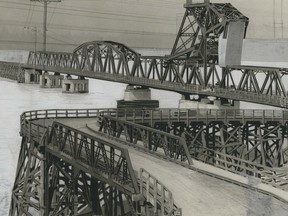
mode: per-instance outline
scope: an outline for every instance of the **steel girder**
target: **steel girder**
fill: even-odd
[[[140,127],[139,123],[183,138],[185,133],[188,148],[195,145],[220,152],[267,166],[273,167],[282,166],[287,159],[285,157],[285,147],[283,144],[286,139],[287,129],[286,125],[287,119],[286,111],[248,110],[206,110],[170,109],[146,110],[137,109],[133,110],[118,110],[116,114],[118,118],[106,117],[115,119],[112,128],[117,126],[117,121],[120,122],[124,120],[133,122],[134,127]],[[117,131],[120,133],[123,131]]]
[[[128,151],[117,144],[112,142],[108,143],[108,142],[84,133],[54,121],[52,128],[49,142],[47,148],[57,154],[61,154],[61,156],[71,160],[70,163],[79,163],[77,168],[84,166],[97,170],[97,178],[106,182],[110,182],[111,185],[116,187],[120,190],[124,191],[130,195],[140,193],[137,184],[137,180],[133,170]]]
[[[150,152],[162,155],[176,161],[185,162],[192,165],[192,161],[185,142],[182,138],[172,135],[168,133],[161,132],[160,130],[152,128],[126,121],[120,120],[116,118],[109,116],[102,116],[100,120],[100,126],[99,131],[107,134],[113,137],[124,138],[126,142],[131,143],[132,145],[140,147],[149,151]]]
[[[250,73],[246,72],[247,68],[235,70],[233,69],[225,69],[221,70],[218,66],[212,64],[207,67],[207,79],[206,85],[203,75],[203,68],[193,64],[190,64],[180,59],[177,64],[168,64],[163,57],[140,57],[133,60],[126,60],[125,56],[116,54],[105,55],[100,58],[97,54],[93,54],[93,57],[78,57],[73,54],[68,55],[60,53],[36,53],[37,63],[36,69],[41,70],[48,70],[63,73],[125,83],[144,86],[161,89],[178,92],[184,94],[188,94],[209,95],[213,96],[260,103],[282,107],[288,107],[286,96],[286,91],[283,82],[284,75],[288,72],[279,69],[263,68],[250,68]],[[263,77],[263,73],[265,80],[263,83],[256,79],[248,78],[255,76]],[[30,53],[30,58],[33,63],[34,59],[34,53]],[[29,63],[24,67],[33,68],[33,65]],[[113,53],[112,49],[108,50],[103,53]],[[97,71],[100,66],[104,71]],[[92,59],[97,57],[97,61]],[[258,84],[260,91],[257,89]],[[87,59],[90,59],[88,64]],[[81,69],[80,65],[84,66]]]
[[[46,201],[45,206],[49,206],[49,208],[45,208],[46,212],[46,215],[103,215],[108,216],[129,215],[135,215],[134,207],[130,208],[133,205],[131,197],[118,188],[96,178],[89,172],[82,171],[64,160],[49,153],[47,155],[47,163],[46,167],[49,171],[47,181],[49,181],[46,191]]]
[[[206,68],[205,78],[203,64],[196,64],[183,60],[174,60],[169,63],[166,57],[142,56],[128,49],[119,47],[121,45],[114,46],[114,42],[95,42],[87,43],[77,49],[77,53],[60,53],[38,52],[29,54],[28,65],[23,66],[29,68],[33,68],[36,60],[36,70],[45,70],[106,80],[144,86],[161,89],[178,92],[184,94],[211,95],[211,96],[227,98],[254,102],[288,108],[288,102],[286,98],[287,93],[285,89],[284,78],[287,73],[284,69],[270,68],[244,67],[234,68],[221,68],[214,64],[208,64]]]
[[[232,90],[246,92],[253,92],[260,95],[272,95],[282,97],[287,97],[287,92],[284,85],[283,80],[284,75],[288,72],[282,69],[270,68],[252,67],[246,66],[247,67],[231,68],[223,68],[223,73],[221,82],[219,84],[219,88],[229,88]]]
[[[238,121],[232,121],[227,124],[219,120],[217,121],[211,121],[207,124],[203,122],[192,122],[187,125],[186,121],[180,122],[174,121],[169,124],[166,122],[156,122],[153,127],[159,129],[163,129],[167,132],[180,136],[185,133],[188,150],[196,148],[209,149],[239,158],[267,166],[272,167],[278,167],[283,165],[286,160],[284,157],[284,145],[283,147],[284,135],[283,126],[277,122],[269,122],[262,124],[257,121],[255,122],[251,121],[243,124]],[[195,156],[192,150],[192,155],[197,157],[197,151],[195,151]]]
[[[218,39],[222,33],[225,35],[230,22],[245,22],[245,33],[249,20],[239,11],[229,3],[222,4],[216,3],[206,3],[185,4],[186,11],[185,12],[171,54],[171,59],[175,59],[182,58],[192,60],[195,58],[199,63],[206,65],[209,63],[214,63],[218,62]]]
[[[18,161],[16,172],[16,176],[12,192],[12,196],[9,215],[13,216],[20,215],[20,216],[25,215],[31,216],[41,212],[43,206],[40,200],[41,195],[41,179],[42,181],[41,172],[41,166],[43,166],[43,161],[44,159],[43,154],[39,153],[36,147],[34,142],[29,143],[27,137],[23,137],[22,140]]]
[[[45,132],[31,124],[21,130],[23,136],[17,169],[16,177],[13,189],[10,211],[10,215],[94,215],[94,214],[106,216],[115,215],[136,215],[136,211],[140,213],[140,208],[137,203],[140,197],[138,182],[131,164],[127,150],[123,149],[116,145],[95,139],[58,123],[54,123],[49,138],[47,129]]]
[[[203,83],[200,84],[206,86],[209,84],[211,76],[211,68],[218,64],[218,41],[221,34],[225,37],[230,22],[245,22],[245,33],[247,28],[249,20],[235,8],[230,4],[214,4],[207,2],[203,3],[189,4],[185,4],[186,11],[185,11],[171,54],[167,59],[170,64],[179,64],[179,60],[185,60],[186,63],[202,68],[202,75]],[[243,36],[245,37],[246,32]]]

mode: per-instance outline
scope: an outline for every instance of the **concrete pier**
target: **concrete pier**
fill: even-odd
[[[159,101],[157,100],[151,100],[151,91],[149,88],[140,86],[127,85],[127,86],[124,93],[124,99],[122,100],[118,100],[117,103],[117,108],[158,108],[159,106]]]
[[[28,84],[38,84],[40,81],[40,72],[33,69],[26,69],[25,71],[24,78],[24,82]]]
[[[126,101],[141,100],[151,100],[151,90],[149,88],[133,86],[134,85],[128,85],[125,90],[124,96],[124,100]]]
[[[179,104],[178,105],[179,109],[239,109],[240,107],[240,103],[239,101],[235,101],[231,102],[224,99],[221,100],[221,99],[210,100],[209,98],[203,98],[199,100],[193,100],[185,99],[183,96],[183,98],[179,100]]]
[[[40,87],[43,88],[62,88],[62,84],[64,77],[65,76],[58,74],[60,73],[54,73],[54,75],[49,74],[48,72],[44,72],[41,76],[40,74]]]
[[[85,77],[78,77],[78,79],[74,79],[69,75],[67,75],[64,80],[63,78],[62,92],[65,93],[88,93],[89,91],[89,80],[84,78]]]

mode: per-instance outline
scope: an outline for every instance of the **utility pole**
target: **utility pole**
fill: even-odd
[[[61,0],[29,0],[32,2],[42,2],[44,5],[43,23],[43,50],[45,53],[46,49],[46,41],[47,25],[47,13],[48,3],[53,2],[61,2]]]
[[[38,31],[36,26],[32,27],[25,26],[24,29],[31,30],[29,31],[34,32],[34,60],[33,64],[34,70],[35,72],[36,62],[36,56],[35,58],[37,47],[37,31]]]

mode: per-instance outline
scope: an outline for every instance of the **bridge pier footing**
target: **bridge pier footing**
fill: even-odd
[[[68,75],[63,79],[62,92],[65,93],[88,93],[89,91],[89,80],[84,78],[83,76],[77,78],[79,79],[74,79],[70,76],[72,75]]]
[[[33,69],[25,69],[24,78],[24,83],[31,84],[38,84],[40,80],[40,76],[41,72]]]
[[[117,103],[117,108],[159,108],[159,101],[157,100],[151,100],[151,91],[149,88],[140,86],[127,85],[126,90],[125,88],[124,99],[122,100],[118,100]]]
[[[40,74],[40,81],[39,83],[41,88],[61,88],[64,76],[59,74],[60,73],[54,73],[54,75],[52,75],[47,72],[43,72],[41,76]]]
[[[208,98],[202,98],[198,100],[191,100],[184,97],[181,97],[183,98],[179,100],[179,104],[178,105],[179,109],[239,109],[240,107],[240,102],[235,100],[231,102],[228,101],[224,99],[219,99],[211,100]]]

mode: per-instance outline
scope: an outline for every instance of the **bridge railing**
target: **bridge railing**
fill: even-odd
[[[20,134],[27,133],[29,129],[29,124],[36,130],[41,130],[36,128],[38,124],[28,123],[32,120],[59,118],[84,118],[104,116],[105,115],[112,116],[136,123],[150,123],[151,126],[155,122],[164,120],[169,122],[177,120],[186,121],[187,125],[193,121],[213,121],[211,120],[233,121],[237,120],[243,123],[250,120],[258,120],[262,122],[273,121],[278,121],[284,123],[288,120],[288,111],[280,110],[217,110],[183,109],[152,109],[148,110],[140,109],[104,109],[98,108],[100,109],[59,109],[37,110],[24,112],[20,117],[21,128]]]
[[[145,149],[153,154],[163,155],[167,158],[176,162],[186,162],[189,164],[193,163],[188,150],[185,140],[182,138],[156,129],[131,122],[117,119],[116,117],[104,115],[100,119],[100,125],[99,130],[113,137],[124,139],[129,143],[134,146]],[[91,130],[94,130],[88,125],[86,126]]]
[[[159,213],[156,215],[171,216],[173,215],[178,216],[182,216],[181,209],[176,206],[174,202],[172,193],[167,187],[148,172],[145,169],[141,168],[139,177],[140,193],[143,194],[147,201],[151,203],[154,206],[160,206],[161,209],[154,208],[154,213]]]
[[[155,122],[164,120],[171,123],[171,121],[184,121],[187,125],[192,122],[199,121],[209,122],[210,121],[221,121],[225,122],[230,121],[239,121],[242,123],[249,121],[255,121],[255,120],[263,122],[272,121],[276,121],[284,123],[288,120],[288,111],[280,110],[253,110],[245,109],[247,110],[229,109],[223,109],[219,110],[213,109],[117,109],[116,114],[117,114],[117,118],[121,118],[135,123],[150,123],[151,126]]]
[[[193,159],[195,159],[234,173],[244,176],[254,176],[261,179],[263,183],[288,191],[288,176],[287,169],[275,168],[270,167],[266,166],[243,159],[239,158],[216,151],[206,148],[202,146],[195,145],[193,146],[189,146],[189,151]]]
[[[21,114],[20,119],[21,129],[20,133],[28,132],[27,131],[29,127],[29,121],[33,120],[46,119],[51,119],[56,118],[54,119],[61,118],[86,118],[97,117],[101,115],[112,115],[116,113],[116,109],[109,109],[102,108],[98,109],[55,109],[41,110],[37,110],[27,111]],[[37,125],[39,124],[34,124]]]
[[[214,89],[215,95],[221,95],[225,98],[229,98],[242,101],[249,101],[255,103],[259,103],[273,106],[277,106],[285,108],[288,108],[288,98],[286,97],[275,94],[261,94],[253,92],[232,89],[220,88],[220,87]]]

